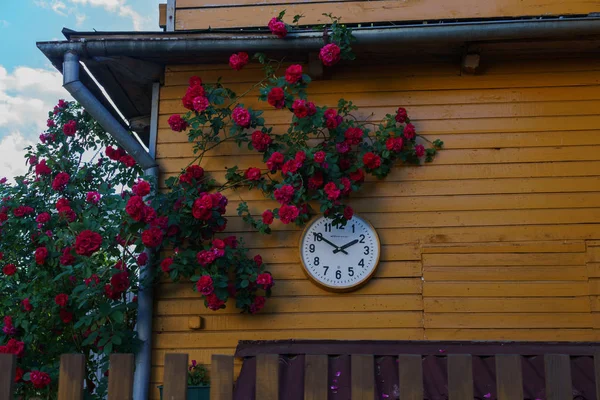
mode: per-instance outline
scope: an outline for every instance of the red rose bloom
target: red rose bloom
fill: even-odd
[[[205,97],[205,89],[200,84],[189,86],[186,93],[182,99],[182,103],[185,108],[189,110],[194,110],[193,102],[195,98],[200,97]]]
[[[71,254],[71,247],[66,247],[63,251],[62,255],[59,260],[60,264],[64,266],[66,266],[73,265],[75,261],[75,257]]]
[[[95,191],[91,191],[86,194],[86,202],[92,204],[98,204],[100,201],[101,197],[100,193],[99,193]]]
[[[47,127],[54,127],[55,125],[55,124],[54,120],[50,119],[48,119],[47,122]]]
[[[206,299],[207,307],[210,309],[214,311],[218,310],[224,307],[225,303],[225,302],[221,300],[217,297],[215,293],[213,293],[207,296],[206,295]]]
[[[341,183],[342,195],[347,195],[350,193],[351,189],[352,182],[348,178],[344,177],[340,179]]]
[[[267,100],[270,105],[278,109],[284,108],[285,104],[285,94],[282,88],[278,87],[273,87],[270,91],[267,96]]]
[[[325,126],[330,130],[336,129],[341,123],[342,121],[342,117],[338,114],[336,110],[332,109],[329,109],[325,111],[324,116]]]
[[[405,108],[400,107],[399,109],[398,107],[397,113],[395,117],[395,120],[399,123],[405,123],[408,117],[407,112]]]
[[[196,257],[198,262],[201,266],[205,267],[210,264],[214,261],[216,257],[214,253],[210,251],[205,250],[201,250],[203,251],[198,252]]]
[[[48,250],[44,247],[38,247],[34,253],[36,264],[40,265],[44,264],[48,255]]]
[[[420,145],[416,145],[414,149],[415,151],[415,155],[420,158],[421,156],[422,158],[425,154],[425,148],[423,145],[419,144]]]
[[[274,215],[272,211],[270,210],[265,210],[262,214],[262,222],[267,225],[268,225],[272,224],[274,219]]]
[[[24,342],[19,341],[13,338],[10,338],[5,346],[0,346],[0,353],[7,354],[13,354],[17,356],[18,357],[22,357],[24,354]]]
[[[136,161],[135,160],[132,156],[127,155],[120,157],[119,161],[128,167],[132,167],[136,165]]]
[[[309,189],[314,190],[318,189],[319,188],[323,185],[324,181],[323,176],[321,172],[316,173],[310,177],[309,176],[308,185]]]
[[[143,200],[140,196],[131,196],[128,201],[126,205],[125,211],[133,220],[137,221],[141,221],[144,217],[146,213],[146,205]]]
[[[67,136],[74,136],[77,130],[77,125],[76,121],[72,120],[69,121],[63,125],[63,133]]]
[[[16,264],[6,264],[3,268],[2,270],[3,274],[7,276],[11,276],[15,274],[17,269],[15,265]]]
[[[289,204],[292,199],[295,193],[295,192],[294,188],[290,185],[284,185],[274,191],[274,196],[277,201],[281,204]]]
[[[90,256],[94,253],[100,249],[102,242],[102,237],[99,233],[89,230],[84,230],[76,237],[75,246],[75,250],[77,254],[85,256]]]
[[[335,43],[331,43],[326,45],[321,49],[319,53],[319,57],[325,66],[332,66],[336,64],[336,63],[340,61],[340,56],[341,52],[339,47]]]
[[[203,96],[199,97],[196,97],[193,101],[193,106],[194,110],[198,112],[202,112],[206,110],[209,106],[210,104],[207,98]]]
[[[295,160],[289,160],[283,164],[282,168],[282,172],[285,176],[289,173],[296,173],[298,170],[302,165],[302,163],[294,159]]]
[[[254,181],[257,181],[261,179],[261,172],[259,168],[257,168],[251,167],[246,170],[245,175],[246,179]]]
[[[341,154],[345,154],[349,152],[351,150],[350,145],[347,141],[343,141],[345,142],[336,143],[336,148],[337,152]]]
[[[136,259],[136,261],[137,265],[141,267],[146,265],[148,260],[148,256],[147,253],[143,252],[141,253],[140,253]]]
[[[100,281],[99,277],[95,274],[92,274],[89,278],[85,278],[84,281],[85,285],[88,286],[92,285],[94,286],[98,285]]]
[[[17,206],[13,211],[13,213],[15,216],[20,218],[33,213],[34,211],[34,209],[28,206]]]
[[[275,171],[281,168],[283,164],[284,160],[284,156],[282,153],[278,152],[274,152],[270,157],[267,162],[266,164],[269,170],[271,171]]]
[[[256,296],[254,300],[253,304],[250,305],[250,309],[249,310],[251,314],[254,314],[258,312],[262,309],[263,309],[266,302],[266,298],[262,296]]]
[[[64,209],[70,209],[70,203],[68,199],[64,198],[61,198],[57,201],[56,206],[56,210],[60,212],[61,211]]]
[[[415,128],[413,124],[409,123],[404,128],[403,134],[404,136],[407,140],[411,140],[416,136],[416,132]]]
[[[268,25],[268,29],[269,28],[271,32],[280,38],[284,38],[287,34],[287,30],[286,25],[282,21],[277,18],[273,18],[269,21]]]
[[[254,256],[253,259],[257,267],[260,267],[263,263],[263,262],[262,258],[260,254],[258,254]]]
[[[169,125],[172,130],[176,132],[181,132],[186,130],[188,125],[186,121],[182,119],[180,115],[176,114],[169,116],[168,123]]]
[[[326,153],[323,151],[319,151],[314,154],[314,160],[315,162],[320,164],[324,162],[326,158]]]
[[[232,118],[235,123],[239,126],[243,128],[248,128],[251,124],[251,116],[248,110],[238,106],[232,112]]]
[[[304,163],[307,157],[306,158],[306,153],[303,151],[297,151],[294,158],[298,163]]]
[[[336,200],[340,197],[341,191],[339,190],[334,182],[330,182],[325,185],[324,190],[327,195],[329,200]]]
[[[381,160],[379,156],[371,152],[367,152],[363,157],[363,162],[367,169],[374,169],[378,168],[381,164]]]
[[[34,388],[38,389],[42,389],[50,385],[51,381],[49,374],[40,371],[34,370],[30,372],[30,380],[34,387]]]
[[[0,223],[4,222],[8,220],[8,216],[6,212],[0,212]]]
[[[293,84],[298,83],[302,78],[302,66],[298,64],[296,64],[289,66],[286,70],[285,74],[285,78],[288,83]]]
[[[151,248],[158,247],[162,242],[163,238],[163,234],[162,230],[157,227],[152,227],[142,232],[142,243],[147,247]]]
[[[267,290],[273,286],[273,279],[270,273],[263,273],[259,274],[256,280],[256,284],[258,285],[262,285],[264,290]]]
[[[172,258],[165,258],[161,263],[161,268],[163,272],[168,273],[170,272],[171,268],[171,266],[173,263],[174,262]]]
[[[352,208],[349,206],[348,206],[344,208],[343,215],[346,220],[348,220],[352,219],[354,213]]]
[[[70,312],[64,309],[62,309],[59,311],[59,315],[62,322],[66,324],[71,323],[73,319],[73,313]]]
[[[301,119],[310,116],[314,115],[316,112],[316,108],[314,103],[305,101],[306,100],[298,99],[293,102],[292,108],[294,113],[297,118]]]
[[[51,174],[52,171],[51,170],[46,164],[46,160],[41,160],[35,167],[35,171],[36,175],[47,175]]]
[[[212,294],[214,292],[213,281],[211,277],[207,275],[204,275],[200,277],[200,278],[196,283],[196,287],[197,291],[203,295],[208,296]]]
[[[299,214],[299,210],[295,206],[291,205],[282,205],[279,210],[279,218],[284,224],[288,224],[291,222],[295,221]]]
[[[344,135],[348,143],[352,145],[356,145],[360,143],[361,142],[364,135],[364,131],[362,129],[358,128],[350,127],[352,128],[348,128],[345,132]]]
[[[272,138],[266,133],[264,133],[260,131],[256,131],[252,133],[251,138],[251,142],[253,147],[258,151],[265,151],[272,142]]]
[[[22,306],[24,311],[29,312],[33,309],[33,308],[30,302],[29,298],[25,298],[21,303]]]
[[[199,86],[203,85],[202,84],[202,80],[200,77],[196,76],[191,76],[193,77],[190,77],[188,82],[190,87]]]
[[[234,249],[238,247],[237,237],[235,236],[229,236],[223,239],[225,246],[232,248],[233,249]]]
[[[57,174],[52,183],[52,187],[55,191],[59,191],[64,190],[70,179],[70,175],[65,172],[61,172]]]
[[[24,374],[25,372],[22,368],[18,367],[16,367],[15,372],[15,377],[14,382],[21,382]]]
[[[196,199],[193,204],[192,210],[192,214],[196,219],[205,220],[209,220],[212,216],[212,212],[213,202],[211,196],[206,194],[200,198]]]
[[[232,54],[229,59],[229,64],[231,68],[238,71],[242,69],[245,65],[247,65],[249,61],[249,57],[247,53],[245,52],[240,52],[238,53]]]
[[[390,151],[398,152],[401,151],[403,145],[403,141],[401,137],[393,138],[391,137],[386,140],[386,148]]]
[[[62,308],[64,308],[67,306],[68,302],[68,295],[63,293],[56,295],[54,300],[57,305]]]
[[[110,282],[114,290],[120,293],[126,291],[129,286],[129,274],[127,271],[123,271],[116,274],[111,277]]]
[[[145,181],[140,179],[137,183],[133,185],[132,190],[133,193],[137,196],[143,197],[149,194],[151,189],[150,185],[149,183]]]

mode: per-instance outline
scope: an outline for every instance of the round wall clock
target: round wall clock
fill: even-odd
[[[332,220],[321,216],[314,219],[307,225],[301,237],[300,244],[301,263],[309,279],[326,290],[344,292],[358,289],[372,277],[378,265],[380,254],[380,244],[378,236],[372,225],[360,216],[355,215],[345,226],[332,225]]]

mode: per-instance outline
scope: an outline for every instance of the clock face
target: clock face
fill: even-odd
[[[350,291],[358,288],[368,280],[374,273],[379,260],[380,250],[379,239],[375,230],[367,221],[355,214],[352,219],[343,227],[332,225],[332,220],[322,216],[315,219],[308,225],[302,236],[300,245],[301,261],[310,279],[326,289],[337,291]]]

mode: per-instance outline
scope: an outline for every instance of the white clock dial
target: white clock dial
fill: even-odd
[[[344,227],[332,225],[332,220],[322,216],[315,219],[307,226],[301,238],[300,246],[301,260],[304,268],[310,279],[324,288],[336,291],[350,291],[358,288],[372,276],[378,264],[380,252],[380,242],[375,230],[365,219],[355,215]]]

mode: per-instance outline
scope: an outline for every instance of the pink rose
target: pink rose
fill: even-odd
[[[288,83],[293,84],[297,83],[302,80],[302,66],[298,64],[296,64],[289,66],[286,70],[285,74],[285,78]]]
[[[284,38],[287,34],[287,30],[286,25],[282,21],[277,18],[273,18],[269,21],[268,25],[268,29],[269,28],[271,32],[280,38]]]
[[[321,49],[319,53],[319,57],[325,66],[332,66],[340,61],[340,56],[341,52],[339,47],[335,43],[331,43],[326,45]]]
[[[299,216],[299,212],[298,208],[292,205],[282,205],[279,209],[279,218],[284,224],[288,224],[291,222],[295,221],[295,219]]]
[[[229,64],[232,69],[240,71],[244,66],[248,64],[249,60],[249,57],[247,53],[243,52],[239,52],[231,55],[229,60]]]
[[[251,116],[247,109],[237,106],[232,112],[232,118],[235,123],[239,126],[243,128],[246,128],[250,126],[251,122]]]
[[[187,122],[181,118],[181,116],[177,114],[176,114],[169,116],[168,123],[169,125],[173,131],[177,132],[181,132],[186,130],[187,128]]]

